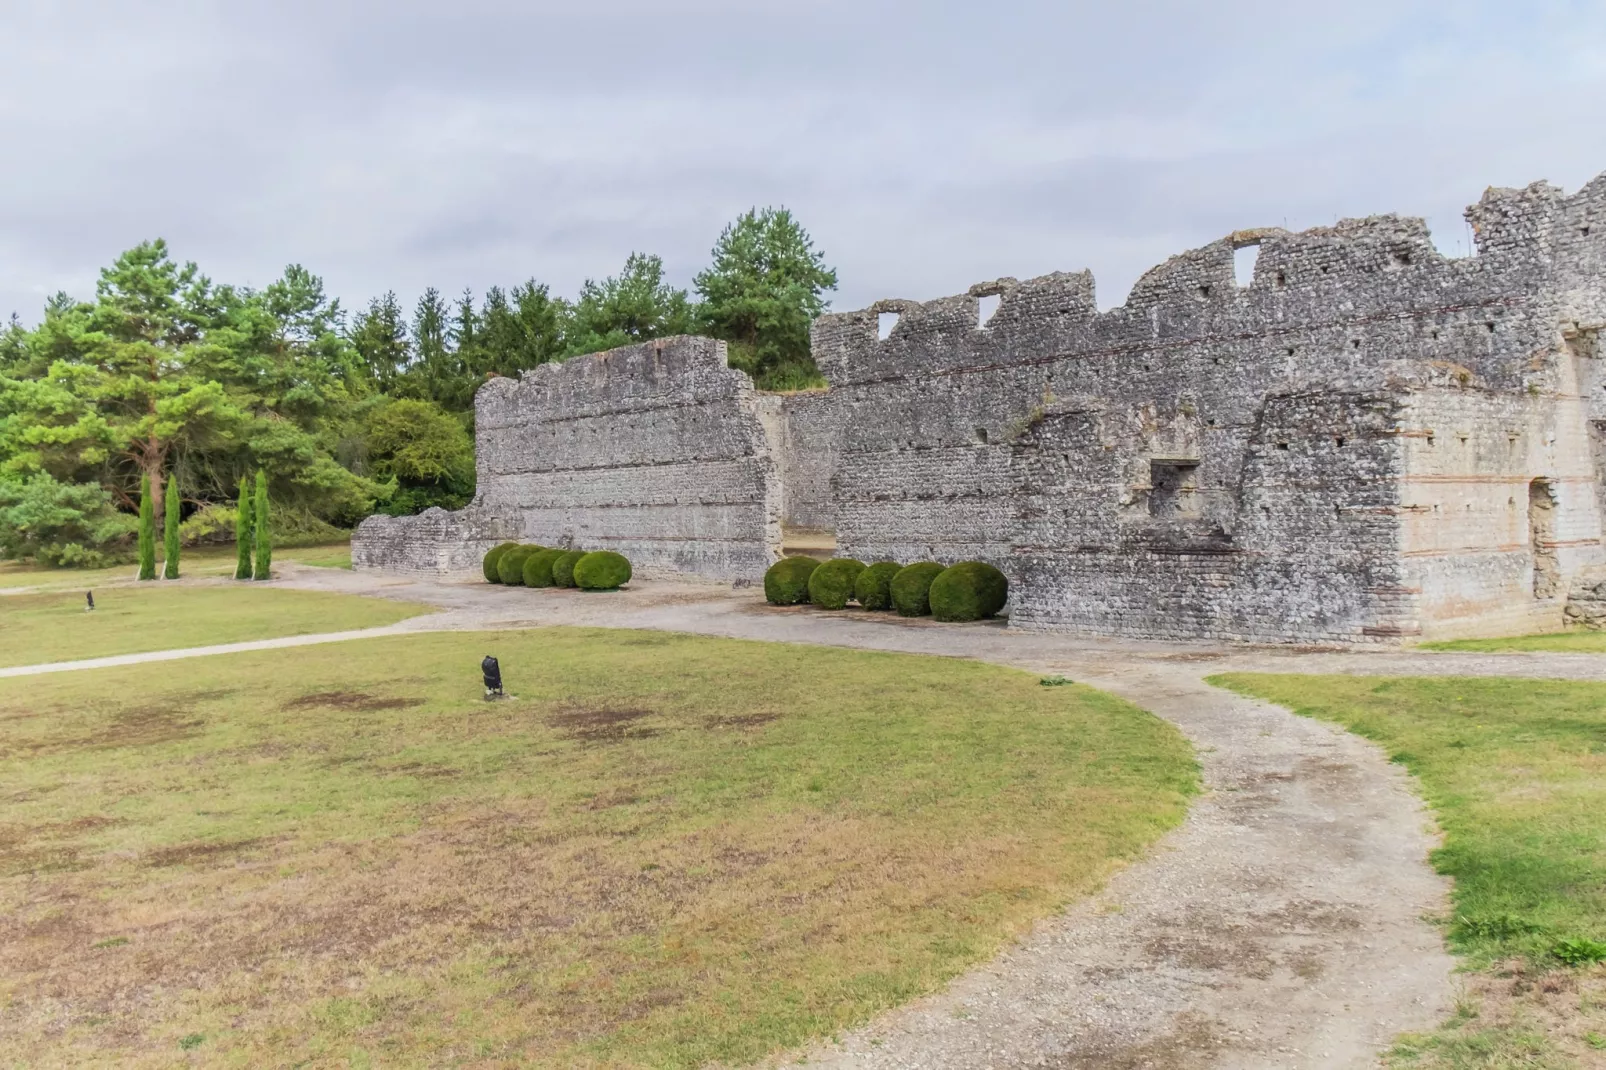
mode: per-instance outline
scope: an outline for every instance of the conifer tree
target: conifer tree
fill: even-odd
[[[138,580],[156,580],[154,505],[152,498],[151,481],[148,474],[141,477],[141,493],[139,511],[138,546],[139,567]]]
[[[164,579],[179,579],[180,542],[179,529],[181,504],[178,490],[176,472],[169,477],[167,484],[164,511],[164,562],[163,575]]]
[[[255,548],[254,579],[259,581],[271,579],[271,539],[269,521],[269,504],[268,485],[265,471],[259,469],[256,479],[255,514],[253,529]]]
[[[237,503],[236,528],[237,566],[234,578],[238,580],[250,580],[252,576],[253,532],[253,506],[248,477],[242,475],[240,480]]]

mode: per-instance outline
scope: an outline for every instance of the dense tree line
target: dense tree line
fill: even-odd
[[[352,316],[325,293],[322,280],[298,264],[261,290],[215,283],[191,263],[178,263],[160,239],[128,250],[102,272],[92,300],[52,297],[37,328],[25,329],[15,315],[0,335],[0,555],[63,565],[96,565],[131,557],[144,483],[160,530],[170,500],[180,501],[184,542],[233,539],[241,479],[260,470],[271,478],[277,540],[326,537],[377,510],[402,516],[435,505],[458,508],[473,496],[472,409],[473,395],[489,376],[513,376],[544,363],[673,334],[702,333],[728,340],[733,361],[766,389],[801,388],[820,381],[809,354],[808,330],[837,281],[801,225],[783,208],[746,212],[723,231],[691,294],[667,284],[660,257],[633,253],[617,276],[586,282],[573,300],[557,297],[535,280],[450,300],[431,287],[408,314],[390,292]],[[164,491],[176,480],[176,500]]]

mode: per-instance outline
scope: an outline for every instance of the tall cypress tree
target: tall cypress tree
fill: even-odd
[[[253,530],[253,505],[250,490],[249,478],[242,475],[238,493],[236,523],[237,568],[234,578],[238,580],[250,580],[252,576]]]
[[[138,544],[139,566],[138,580],[156,580],[154,504],[152,499],[151,482],[147,474],[141,477],[141,493],[139,513]]]
[[[255,552],[254,580],[267,580],[271,578],[271,539],[269,521],[269,506],[268,485],[265,471],[259,469],[256,479],[255,512],[254,530]]]
[[[167,482],[164,512],[164,579],[178,579],[180,551],[179,526],[181,505],[175,473],[171,474]]]

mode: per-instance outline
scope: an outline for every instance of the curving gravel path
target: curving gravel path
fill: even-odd
[[[1445,910],[1447,885],[1425,862],[1435,840],[1429,819],[1403,772],[1371,744],[1328,725],[1210,687],[1202,677],[1222,671],[1500,675],[1606,680],[1606,656],[1313,652],[1090,640],[1010,631],[999,625],[953,626],[862,614],[766,607],[753,591],[645,580],[624,593],[608,596],[292,567],[276,585],[389,597],[441,606],[441,612],[382,629],[0,671],[6,676],[416,631],[567,625],[652,628],[722,636],[973,657],[1047,674],[1062,674],[1117,694],[1175,723],[1198,747],[1207,791],[1180,829],[1164,839],[1154,855],[1117,875],[1101,894],[1044,923],[998,959],[928,997],[804,1054],[808,1066],[883,1068],[1329,1068],[1372,1067],[1395,1034],[1436,1025],[1449,1011],[1452,962],[1429,918]]]

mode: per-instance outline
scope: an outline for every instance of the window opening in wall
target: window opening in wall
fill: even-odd
[[[1537,599],[1548,599],[1556,597],[1560,590],[1560,568],[1556,551],[1554,522],[1555,504],[1550,483],[1542,478],[1530,482],[1529,495],[1530,542],[1533,570],[1533,596]]]
[[[1238,247],[1234,249],[1234,274],[1236,285],[1242,288],[1250,286],[1253,282],[1256,265],[1260,254],[1260,245],[1257,243]]]
[[[1199,287],[1199,293],[1202,298],[1209,298],[1211,291],[1211,286],[1208,284],[1204,284]]]
[[[996,294],[978,298],[978,327],[985,329],[1000,307],[1002,296]]]
[[[1276,275],[1276,286],[1280,288],[1286,286],[1287,279],[1285,271],[1278,271]]]
[[[1198,462],[1191,460],[1150,460],[1150,475],[1149,508],[1151,516],[1158,518],[1177,518],[1197,516],[1200,511],[1198,488]]]
[[[901,318],[901,314],[896,312],[883,312],[878,315],[878,339],[885,341],[893,331]]]

